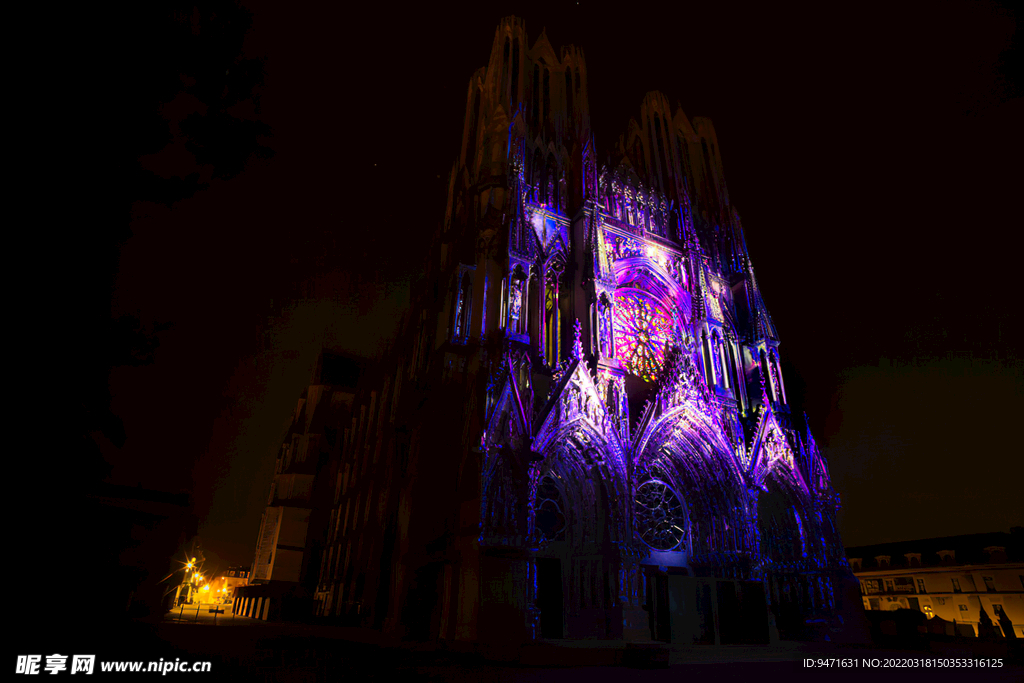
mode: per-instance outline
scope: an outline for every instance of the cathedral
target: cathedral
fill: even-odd
[[[448,180],[446,208],[398,341],[378,369],[366,370],[322,444],[329,513],[308,569],[311,600],[318,615],[416,640],[474,643],[566,638],[717,643],[767,642],[777,638],[837,638],[847,611],[860,608],[860,596],[835,527],[839,497],[831,486],[827,464],[812,435],[792,416],[780,363],[780,337],[760,292],[738,213],[729,199],[714,127],[708,118],[689,118],[658,92],[648,93],[624,135],[600,157],[592,136],[585,55],[574,46],[555,51],[543,32],[531,45],[523,21],[509,17],[496,30],[489,61],[469,81],[462,146]],[[300,401],[295,422],[316,425],[313,403]]]

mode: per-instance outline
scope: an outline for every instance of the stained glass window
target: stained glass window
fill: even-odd
[[[672,336],[673,324],[672,316],[657,303],[641,292],[635,291],[616,292],[614,319],[616,357],[621,360],[629,372],[649,382],[656,380],[663,367],[665,350]]]

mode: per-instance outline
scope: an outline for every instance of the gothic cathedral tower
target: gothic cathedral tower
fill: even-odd
[[[380,511],[384,550],[368,565],[395,568],[363,602],[386,611],[385,625],[451,641],[557,638],[661,639],[676,642],[766,642],[774,628],[789,637],[804,632],[810,619],[837,626],[852,581],[834,521],[838,502],[823,457],[810,433],[794,427],[779,359],[779,337],[760,293],[738,215],[726,189],[715,131],[709,119],[690,119],[657,91],[646,95],[637,118],[600,165],[592,136],[585,55],[571,46],[556,52],[543,32],[531,46],[522,20],[507,17],[496,31],[489,62],[472,76],[467,94],[462,148],[449,177],[446,212],[406,329],[409,342],[368,415],[378,430],[393,429],[379,441],[395,460],[382,485]],[[338,569],[321,577],[322,591],[354,591]],[[411,626],[414,612],[434,615]]]

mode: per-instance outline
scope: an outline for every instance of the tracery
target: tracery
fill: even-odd
[[[674,325],[672,315],[644,292],[632,290],[620,291],[615,294],[614,320],[615,334],[615,353],[630,372],[648,382],[656,381],[664,367],[664,354],[673,337]]]

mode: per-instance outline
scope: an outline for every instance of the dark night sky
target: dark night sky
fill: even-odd
[[[1024,382],[1016,273],[1021,244],[1022,81],[1019,18],[998,4],[952,3],[783,8],[742,4],[718,10],[678,2],[671,11],[634,3],[612,15],[606,3],[481,4],[446,14],[433,3],[408,13],[397,5],[362,3],[358,10],[274,3],[250,6],[251,18],[227,7],[137,17],[121,66],[129,168],[110,233],[87,243],[100,260],[80,286],[81,320],[111,352],[97,356],[85,376],[88,431],[102,431],[107,481],[193,494],[207,555],[223,563],[249,563],[278,444],[322,344],[372,357],[393,333],[426,244],[442,216],[447,173],[459,148],[468,77],[487,62],[497,22],[509,13],[524,17],[532,43],[544,27],[554,47],[574,43],[586,53],[595,141],[602,160],[650,90],[662,90],[690,116],[709,116],[716,125],[732,202],[739,209],[763,293],[780,332],[790,401],[803,404],[844,501],[840,527],[847,545],[996,530],[1024,523],[1020,512],[1021,452],[1015,428],[1024,409]]]

